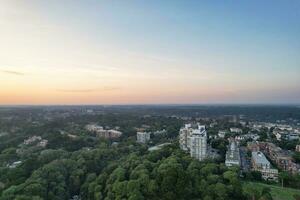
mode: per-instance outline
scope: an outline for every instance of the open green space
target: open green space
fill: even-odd
[[[262,192],[260,191],[265,187],[269,187],[271,190],[271,194],[274,200],[295,200],[294,194],[295,195],[299,195],[300,197],[300,190],[295,189],[291,188],[282,187],[278,186],[265,184],[256,182],[245,182],[243,186],[245,191],[248,187],[256,188],[258,191]]]

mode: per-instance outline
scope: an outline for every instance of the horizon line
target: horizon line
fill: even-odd
[[[125,104],[0,104],[0,107],[50,107],[55,106],[59,107],[66,106],[80,106],[84,107],[93,106],[300,106],[300,103],[129,103]]]

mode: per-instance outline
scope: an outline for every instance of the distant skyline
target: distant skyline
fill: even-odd
[[[0,105],[26,105],[131,104],[296,104],[300,105],[300,1],[296,0],[208,1],[186,1],[166,0],[138,1],[128,0],[124,1],[78,0],[48,0],[44,1],[28,0],[24,1],[14,0],[0,0]]]

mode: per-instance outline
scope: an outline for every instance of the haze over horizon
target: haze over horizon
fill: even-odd
[[[86,104],[233,104],[237,103],[248,104],[300,104],[300,1],[293,0],[239,1],[214,2],[210,1],[113,1],[81,0],[77,1],[65,0],[40,1],[30,0],[22,1],[14,0],[0,0],[0,105],[45,105],[56,104],[63,105]]]

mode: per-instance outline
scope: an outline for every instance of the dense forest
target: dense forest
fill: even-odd
[[[128,199],[132,200],[149,199],[206,199],[204,200],[217,199],[221,200],[230,199],[245,199],[248,194],[242,193],[242,186],[235,169],[228,170],[223,164],[218,164],[212,161],[200,162],[191,158],[180,150],[178,149],[177,144],[170,145],[158,151],[149,152],[142,146],[136,146],[132,145],[115,148],[108,147],[104,142],[97,149],[93,150],[78,151],[71,153],[61,150],[47,150],[43,152],[38,156],[34,156],[19,167],[7,172],[1,170],[1,179],[9,182],[12,186],[2,192],[1,200],[12,199],[69,199],[76,195],[80,195],[82,199]],[[28,179],[24,180],[32,168],[36,168],[39,166]]]

